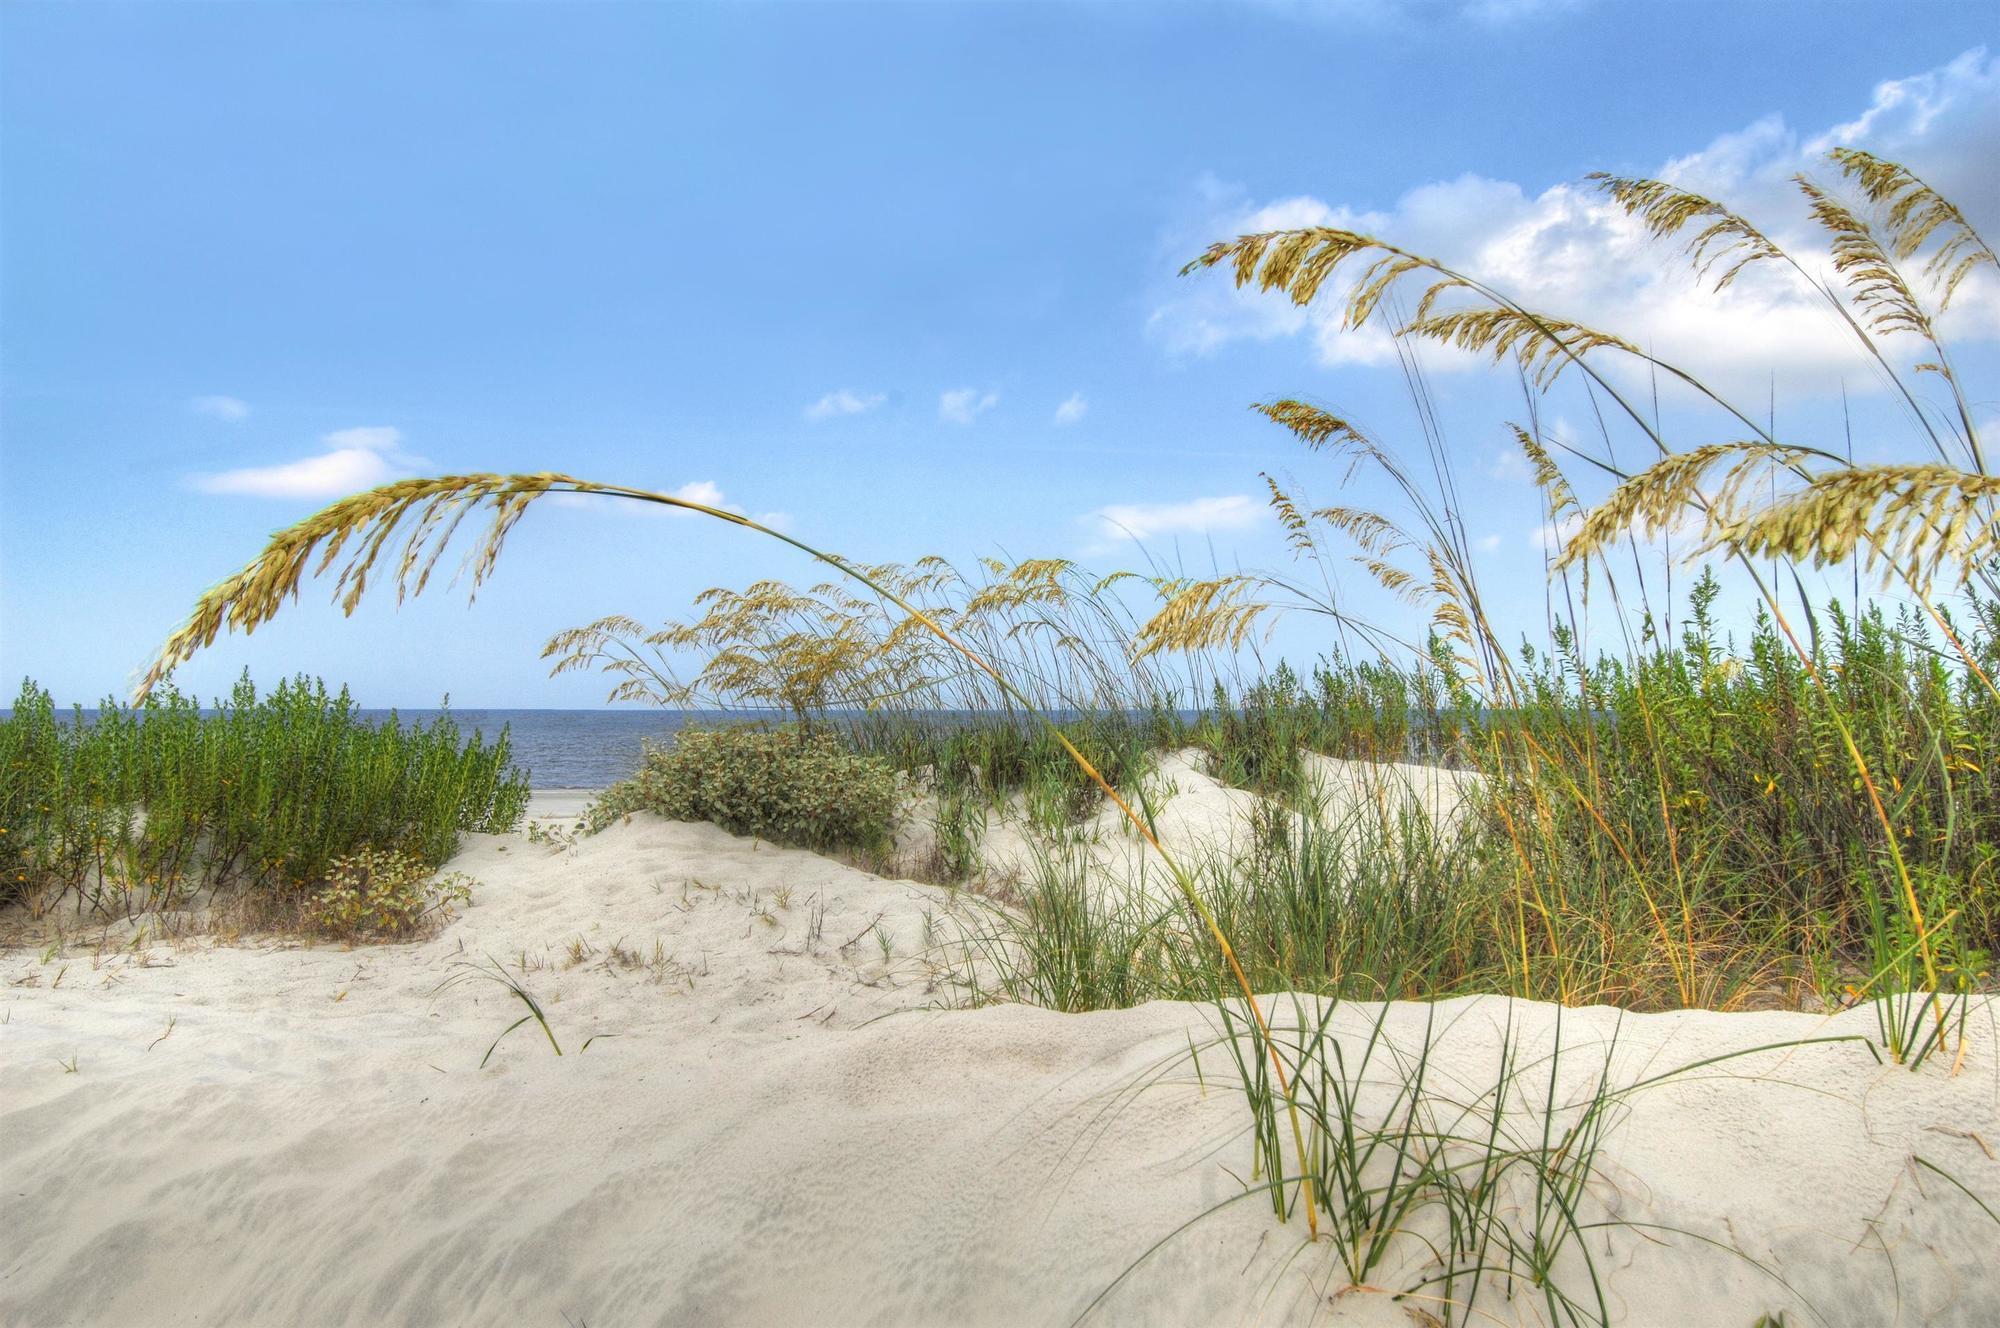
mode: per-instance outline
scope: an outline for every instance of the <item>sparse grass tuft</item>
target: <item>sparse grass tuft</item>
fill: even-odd
[[[496,960],[488,955],[485,965],[463,960],[454,964],[454,972],[433,990],[433,997],[467,982],[490,982],[500,987],[526,1007],[527,1012],[501,1032],[488,1047],[478,1067],[484,1069],[501,1042],[516,1029],[531,1021],[539,1026],[556,1056],[561,1057],[563,1052],[541,1005],[527,988],[523,980],[512,975]]]

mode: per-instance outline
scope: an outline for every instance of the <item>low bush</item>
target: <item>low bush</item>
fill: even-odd
[[[451,906],[470,900],[471,879],[458,872],[438,877],[430,866],[408,854],[387,850],[366,849],[337,858],[329,867],[326,878],[313,893],[307,916],[313,928],[334,936],[356,939],[397,939],[416,935],[449,917]]]
[[[758,836],[780,844],[819,850],[880,850],[888,845],[900,798],[896,773],[885,760],[851,751],[833,732],[792,728],[735,727],[681,730],[672,746],[649,748],[637,775],[606,790],[592,805],[586,820],[593,832],[632,812],[649,811],[674,820],[709,821],[735,834]]]

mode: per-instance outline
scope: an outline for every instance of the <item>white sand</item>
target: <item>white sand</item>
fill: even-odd
[[[1208,1035],[1208,1011],[1175,1003],[1076,1017],[1013,1006],[949,1011],[950,892],[868,876],[814,856],[642,816],[561,854],[515,838],[475,837],[455,865],[483,883],[460,918],[431,940],[395,948],[157,947],[135,955],[0,953],[0,1323],[41,1324],[1068,1324],[1158,1241],[1234,1193],[1250,1162],[1242,1108],[1219,1050],[1204,1058],[1205,1093],[1185,1063],[1188,1040]],[[1784,1310],[1787,1324],[1990,1324],[2000,1320],[2000,1227],[1910,1157],[1929,1157],[1994,1203],[2000,1169],[1971,1134],[2000,1149],[2000,1067],[1991,1014],[1981,1013],[1960,1072],[1883,1068],[1855,1042],[1765,1054],[1638,1094],[1608,1145],[1594,1205],[1738,1247],[1749,1260],[1687,1237],[1604,1231],[1593,1237],[1616,1323],[1738,1325]],[[1421,1323],[1383,1293],[1343,1290],[1332,1257],[1255,1200],[1226,1208],[1175,1238],[1112,1291],[1092,1323]],[[1874,1031],[1870,1013],[1826,1019],[1794,1014],[1624,1016],[1614,1065],[1620,1081],[1762,1042]],[[1478,1089],[1507,1019],[1545,1047],[1557,1011],[1488,997],[1444,1003],[1438,1072]],[[480,1070],[487,1046],[523,1010],[496,984],[438,985],[486,954],[525,974],[567,1053],[559,1059],[532,1025],[515,1030]],[[1566,1097],[1597,1069],[1616,1011],[1566,1012]],[[1545,1322],[1539,1302],[1487,1293],[1480,1308],[1501,1321]],[[1424,1256],[1411,1242],[1374,1283],[1408,1286]],[[1426,1006],[1392,1006],[1395,1035],[1414,1039]]]
[[[1204,772],[1201,754],[1191,750],[1162,755],[1145,778],[1145,796],[1150,800],[1156,835],[1185,864],[1193,866],[1204,853],[1226,853],[1242,847],[1251,833],[1252,813],[1261,800],[1253,793],[1223,785]],[[1088,877],[1097,888],[1141,895],[1158,904],[1172,896],[1175,886],[1158,858],[1120,810],[1106,801],[1093,817],[1066,831],[1062,850],[1078,855],[1088,866]],[[986,876],[991,882],[1033,881],[1039,864],[1049,858],[1050,840],[1030,825],[1022,799],[1017,795],[989,824],[980,847]],[[910,838],[919,840],[924,829],[913,824]]]

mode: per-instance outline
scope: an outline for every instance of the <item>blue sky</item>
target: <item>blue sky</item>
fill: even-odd
[[[1244,407],[1282,393],[1339,403],[1395,446],[1421,446],[1386,344],[1175,270],[1207,242],[1253,226],[1339,220],[1471,264],[1542,305],[1614,325],[1707,369],[1804,432],[1837,428],[1844,386],[1870,453],[1906,450],[1909,430],[1809,301],[1751,281],[1724,310],[1623,234],[1575,183],[1589,169],[1670,174],[1803,236],[1786,176],[1835,139],[1901,156],[2000,232],[2000,66],[1990,5],[1348,2],[1217,6],[9,5],[0,22],[0,677],[34,676],[66,701],[123,692],[198,593],[329,497],[396,474],[538,468],[713,496],[860,560],[1067,554],[1107,569],[1142,558],[1103,518],[1143,534],[1150,555],[1195,570],[1281,561],[1257,471],[1281,471],[1331,503],[1338,476]],[[704,586],[813,573],[793,554],[699,522],[550,507],[531,514],[476,607],[445,594],[340,620],[322,588],[254,639],[229,638],[180,673],[195,691],[304,669],[352,685],[364,704],[595,705],[596,679],[546,679],[537,651],[551,631],[609,612],[675,617]],[[1428,362],[1496,599],[1532,634],[1545,585],[1536,492],[1503,443],[1522,402],[1512,379],[1439,356]],[[1952,328],[1991,395],[2000,298],[1984,283],[1954,306]],[[1551,429],[1584,430],[1588,402],[1559,390],[1542,407]],[[1277,643],[1303,659],[1321,643],[1302,626]]]

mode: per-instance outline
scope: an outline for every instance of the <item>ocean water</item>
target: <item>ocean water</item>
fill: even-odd
[[[721,718],[703,713],[669,710],[453,709],[448,712],[463,733],[480,732],[489,743],[504,729],[508,732],[514,763],[528,771],[535,788],[602,788],[634,773],[639,766],[645,741],[664,742],[686,724]],[[406,708],[392,713],[406,726],[429,724],[441,711]],[[358,714],[376,722],[387,718],[392,712],[365,708]]]
[[[676,731],[688,725],[786,721],[787,716],[776,711],[574,710],[497,709],[482,710],[454,708],[448,712],[464,734],[477,730],[490,742],[505,726],[515,764],[528,770],[535,789],[576,788],[597,790],[633,774],[639,768],[645,742],[668,742]],[[965,712],[924,712],[930,723],[948,726],[979,722],[983,717]],[[393,712],[404,726],[423,726],[444,711],[406,709]],[[389,710],[359,709],[357,714],[377,723],[391,715]]]

